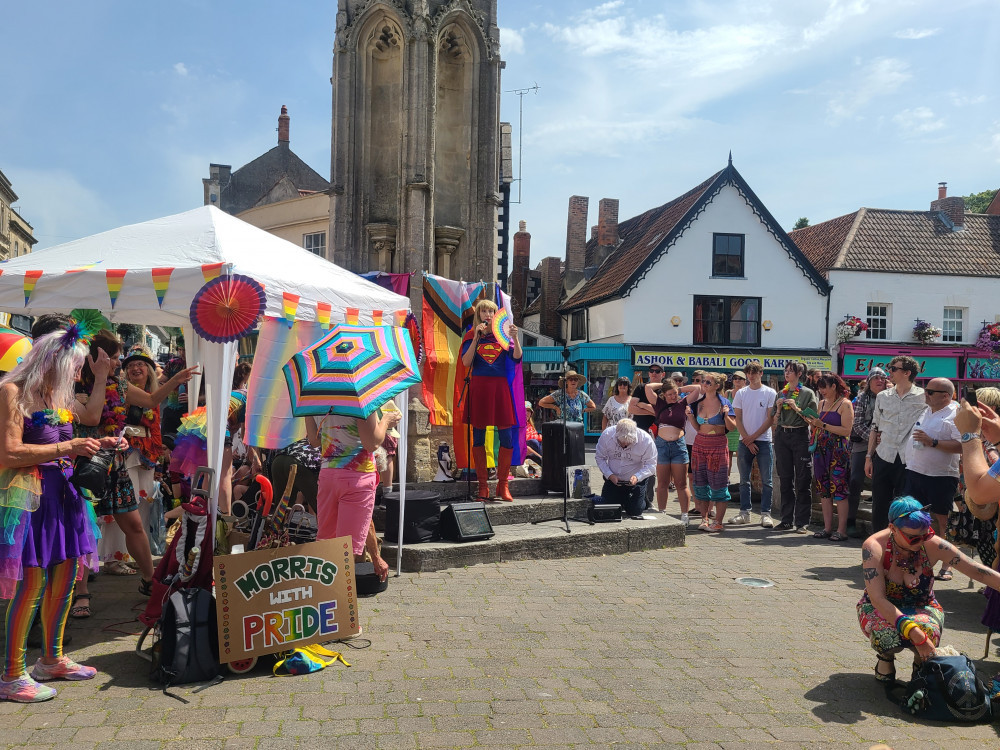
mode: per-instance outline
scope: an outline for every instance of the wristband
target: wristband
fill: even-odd
[[[904,614],[897,617],[895,623],[895,627],[897,631],[901,636],[905,637],[904,629],[907,624],[912,622],[909,616]]]
[[[912,630],[918,627],[916,623],[910,620],[902,627],[902,634],[903,638],[908,639],[910,634]]]

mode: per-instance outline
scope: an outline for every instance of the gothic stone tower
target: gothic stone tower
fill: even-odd
[[[333,104],[330,233],[334,262],[353,271],[381,270],[394,272],[427,271],[455,279],[494,281],[496,277],[496,215],[500,199],[498,168],[500,58],[496,0],[339,0],[333,67]],[[416,299],[421,283],[414,282]]]

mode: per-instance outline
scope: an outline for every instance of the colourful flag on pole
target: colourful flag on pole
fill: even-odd
[[[106,282],[109,293],[112,309],[114,309],[116,302],[122,288],[124,279],[127,272],[127,269],[106,269]]]
[[[155,293],[160,307],[162,307],[169,285],[171,276],[174,268],[170,267],[153,268],[151,274]]]
[[[27,270],[23,280],[23,286],[25,301],[25,307],[27,307],[28,303],[38,281],[43,274],[43,270]]]

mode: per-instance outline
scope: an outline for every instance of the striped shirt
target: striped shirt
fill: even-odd
[[[875,451],[878,456],[888,463],[893,463],[898,456],[904,464],[907,443],[910,439],[915,424],[920,418],[927,406],[924,396],[924,390],[913,384],[909,391],[903,396],[898,395],[894,386],[878,394],[876,398],[872,429],[880,432],[880,441]]]

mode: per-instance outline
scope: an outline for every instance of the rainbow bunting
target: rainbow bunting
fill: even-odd
[[[360,312],[358,308],[346,308],[346,323],[353,325],[359,325],[359,312]]]
[[[398,310],[393,312],[394,324],[398,327],[402,327],[406,324],[408,312],[408,310]]]
[[[203,264],[201,268],[205,282],[206,284],[221,275],[224,263],[220,262],[219,263]]]
[[[330,329],[331,307],[330,303],[321,302],[316,302],[316,313],[317,321],[321,326],[324,331]]]
[[[283,292],[283,312],[286,320],[289,327],[291,327],[295,321],[296,314],[300,299],[299,295],[288,292]]]
[[[127,269],[108,269],[106,272],[106,281],[112,308],[113,310],[116,302],[122,288],[124,279],[127,272]]]
[[[27,270],[25,274],[23,282],[24,295],[25,299],[25,307],[27,307],[28,303],[38,281],[43,274],[43,270]]]
[[[372,310],[372,324],[378,326],[383,325],[383,310]]]
[[[169,267],[164,268],[152,268],[152,280],[159,306],[162,307],[169,286],[171,275],[175,268]]]

